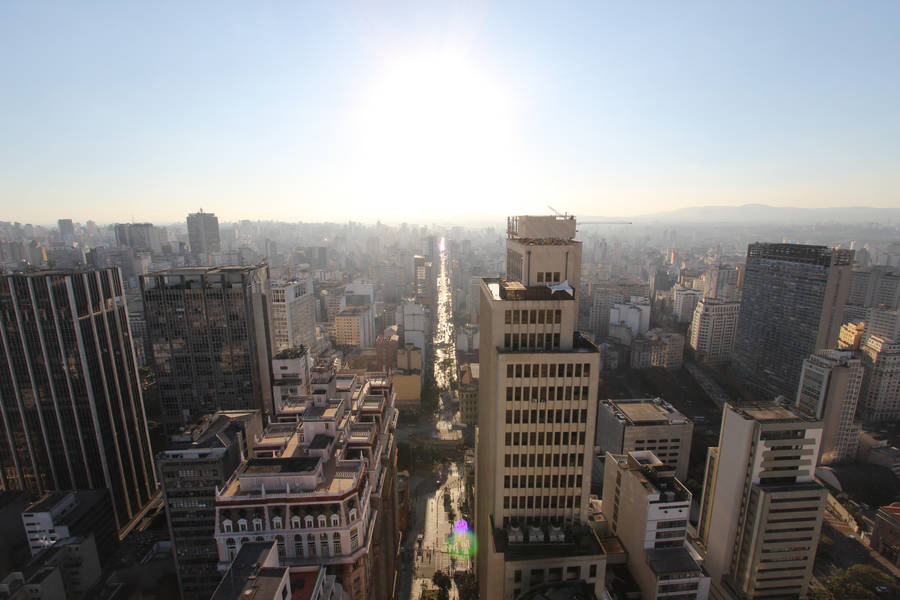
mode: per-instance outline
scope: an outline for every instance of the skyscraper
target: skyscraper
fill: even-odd
[[[198,421],[202,416],[219,410],[262,409],[264,413],[271,412],[270,348],[267,327],[269,305],[267,295],[268,267],[235,267],[189,267],[142,276],[140,282],[146,317],[146,354],[149,365],[156,373],[161,399],[164,425],[169,433]]]
[[[796,407],[803,413],[823,422],[823,431],[818,460],[819,464],[851,462],[855,459],[861,430],[855,419],[857,404],[863,379],[863,368],[859,359],[854,357],[852,352],[829,349],[816,352],[804,361],[796,398]]]
[[[271,282],[270,333],[272,352],[277,353],[285,349],[303,346],[310,349],[316,342],[315,296],[311,279],[283,282]]]
[[[823,424],[798,412],[770,402],[737,407],[726,403],[722,421],[719,447],[709,448],[698,529],[698,542],[705,556],[704,566],[712,579],[712,598],[798,598],[806,596],[818,543],[827,491],[813,479]]]
[[[208,254],[221,251],[220,237],[218,219],[214,213],[205,213],[201,210],[197,213],[192,213],[187,216],[187,224],[189,243],[191,252],[196,255]]]
[[[121,533],[140,515],[157,489],[120,271],[116,268],[79,271],[50,271],[0,276],[0,406],[3,418],[0,426],[0,482],[5,489],[25,489],[36,495],[52,490],[82,488],[106,488],[111,492],[114,520]]]
[[[705,298],[700,301],[695,308],[690,330],[690,345],[699,360],[713,364],[725,362],[730,358],[733,350],[741,303],[721,300],[714,298]]]
[[[733,358],[737,373],[752,391],[768,399],[780,394],[790,397],[796,392],[803,360],[816,350],[834,347],[837,343],[849,286],[853,251],[808,245],[755,243],[748,247],[740,313]]]
[[[566,577],[583,578],[600,594],[604,588],[605,556],[593,537],[580,528],[586,521],[591,478],[591,464],[595,430],[600,355],[596,347],[574,330],[577,314],[576,292],[580,276],[582,242],[575,241],[574,217],[522,217],[509,219],[507,247],[507,279],[487,278],[482,281],[480,319],[481,339],[476,487],[476,528],[479,544],[477,567],[481,598],[510,598],[566,572]]]

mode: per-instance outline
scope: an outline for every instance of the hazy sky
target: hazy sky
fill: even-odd
[[[45,2],[1,0],[0,11],[0,219],[47,224],[59,217],[106,222],[127,220],[174,221],[201,207],[223,219],[438,221],[470,215],[546,212],[546,204],[581,215],[630,215],[690,205],[761,203],[799,206],[900,205],[900,2],[757,1],[753,2],[435,2]]]

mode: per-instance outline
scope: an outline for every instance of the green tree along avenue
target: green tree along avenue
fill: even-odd
[[[876,600],[880,599],[879,592],[890,591],[896,595],[898,588],[894,583],[892,577],[875,567],[868,565],[857,564],[845,569],[834,569],[828,576],[821,580],[821,586],[811,586],[811,595],[817,600],[844,600],[848,599],[861,600]]]

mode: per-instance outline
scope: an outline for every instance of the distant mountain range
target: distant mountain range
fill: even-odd
[[[762,204],[748,204],[737,206],[709,206],[689,207],[634,217],[634,220],[666,220],[686,222],[775,223],[781,224],[794,223],[811,223],[831,221],[846,222],[895,222],[900,220],[900,208],[846,207],[808,208],[771,206]]]
[[[886,224],[900,222],[900,208],[854,207],[805,208],[793,207],[782,207],[759,204],[748,204],[737,206],[723,206],[719,205],[690,207],[635,216],[630,218],[620,219],[579,215],[578,221],[608,220],[612,221],[625,220],[644,223],[654,222],[732,223],[787,224],[803,224],[829,222],[848,223],[875,223]]]

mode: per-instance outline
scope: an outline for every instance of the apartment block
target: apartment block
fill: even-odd
[[[691,494],[675,475],[675,469],[666,465],[649,451],[637,451],[624,454],[606,453],[602,511],[613,534],[617,536],[627,552],[627,564],[629,571],[641,589],[641,599],[648,600],[675,598],[682,600],[705,600],[709,595],[710,580],[685,545],[685,535],[691,508]]]
[[[876,421],[895,420],[900,418],[900,342],[878,336],[865,336],[860,349],[860,354],[865,372],[860,404],[860,414],[864,421]]]
[[[796,397],[796,408],[810,417],[822,421],[823,426],[818,463],[823,465],[851,462],[855,460],[862,428],[856,421],[857,404],[863,380],[863,368],[860,360],[849,351],[831,350],[820,350],[804,361]]]
[[[771,399],[778,395],[790,396],[796,391],[803,360],[817,350],[835,347],[843,321],[844,307],[850,284],[851,266],[854,254],[852,250],[832,249],[822,246],[789,244],[753,243],[748,247],[740,312],[732,364],[745,385],[763,399]]]
[[[225,571],[249,543],[274,543],[279,568],[286,568],[292,580],[326,567],[351,599],[379,600],[391,598],[394,590],[398,536],[395,496],[396,454],[394,439],[397,415],[388,377],[372,374],[362,377],[336,373],[334,362],[320,361],[313,370],[311,394],[284,414],[279,414],[253,442],[252,454],[215,493],[215,534],[220,570]]]
[[[733,351],[740,309],[740,303],[710,298],[703,298],[695,307],[690,330],[690,346],[694,351],[698,360],[712,364],[720,364],[729,360]]]
[[[606,452],[618,455],[633,452],[650,451],[664,464],[673,468],[676,477],[683,481],[687,476],[693,430],[693,423],[669,403],[660,398],[640,399],[608,399],[599,401],[597,416],[595,451],[601,465],[605,464]],[[600,466],[598,483],[602,481],[603,471]]]
[[[302,346],[312,348],[316,341],[316,321],[315,298],[312,280],[271,282],[270,299],[271,303],[269,329],[271,351],[276,354],[286,349]]]
[[[704,565],[712,580],[711,598],[739,599],[783,597],[801,598],[807,595],[820,534],[827,490],[813,479],[822,433],[822,422],[775,403],[754,403],[739,407],[727,403],[724,411],[718,447],[709,449],[698,530],[698,546],[705,556]]]

